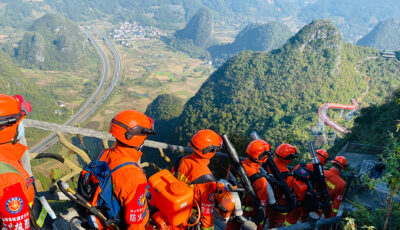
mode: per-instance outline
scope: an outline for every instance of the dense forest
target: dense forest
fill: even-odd
[[[249,50],[254,51],[268,51],[280,47],[287,42],[287,41],[292,35],[288,26],[283,23],[277,21],[264,24],[251,24],[247,26],[235,37],[235,41],[232,43],[220,45],[215,45],[208,48],[208,52],[209,51],[213,60],[214,65],[218,66],[224,63],[225,61],[241,51]]]
[[[311,139],[310,127],[317,122],[317,113],[319,106],[326,102],[348,103],[349,99],[360,97],[368,87],[369,93],[365,97],[363,104],[378,103],[389,93],[399,86],[400,67],[398,62],[378,58],[379,52],[373,48],[361,47],[344,43],[337,28],[330,21],[314,21],[302,29],[281,48],[268,52],[244,52],[230,59],[215,72],[202,86],[195,96],[186,103],[175,130],[175,135],[169,135],[170,141],[186,143],[189,137],[198,129],[209,128],[213,129],[220,133],[235,134],[241,136],[248,136],[251,131],[256,131],[275,146],[283,142],[290,142],[305,150],[304,142]]]
[[[86,37],[77,25],[71,21],[61,16],[53,14],[47,14],[36,20],[25,34],[23,38],[19,43],[18,47],[15,52],[15,56],[17,60],[22,66],[31,68],[33,67],[48,70],[70,70],[80,68],[84,66],[89,61],[90,57],[96,55],[94,49],[88,41]]]
[[[393,51],[400,50],[400,24],[397,20],[391,19],[379,23],[374,27],[372,31],[358,41],[357,45],[369,46],[381,50],[389,50]]]

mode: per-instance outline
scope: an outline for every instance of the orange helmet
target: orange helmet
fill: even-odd
[[[260,140],[254,140],[247,146],[246,153],[249,155],[250,159],[251,159],[259,163],[265,163],[268,157],[268,154],[267,154],[270,150],[270,144],[265,141],[258,139]]]
[[[326,150],[322,149],[318,149],[317,151],[316,149],[316,154],[318,158],[322,165],[325,165],[327,161],[329,158],[328,152]]]
[[[331,161],[331,163],[335,164],[333,165],[337,165],[343,170],[346,166],[347,168],[347,159],[343,156],[336,156],[334,160]]]
[[[154,135],[155,133],[153,127],[154,123],[152,119],[144,114],[135,110],[126,110],[117,114],[112,120],[110,126],[109,133],[113,135],[118,141],[123,143],[129,146],[136,147],[140,147],[144,142],[148,135]]]
[[[0,143],[4,143],[12,141],[13,139],[15,140],[18,135],[17,130],[19,124],[22,119],[31,112],[31,106],[28,101],[24,101],[23,97],[19,95],[11,96],[3,94],[0,94]]]
[[[218,182],[217,184],[217,188],[215,194],[216,205],[215,208],[219,215],[227,222],[235,208],[235,202],[233,197],[230,191],[228,191],[228,190],[223,183]]]
[[[219,151],[222,147],[222,139],[218,134],[211,130],[207,129],[204,130],[201,130],[194,134],[190,141],[190,144],[196,154],[203,158],[207,159],[211,159],[218,149]]]
[[[291,162],[293,159],[298,157],[297,153],[297,149],[293,146],[289,144],[284,143],[284,144],[279,145],[275,151],[275,155],[279,158],[278,159],[287,164],[291,163]]]

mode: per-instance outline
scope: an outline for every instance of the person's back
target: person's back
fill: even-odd
[[[221,148],[222,144],[222,138],[212,130],[201,130],[192,137],[190,144],[194,151],[194,153],[188,156],[183,157],[177,165],[177,168],[172,169],[174,173],[179,180],[184,182],[192,188],[194,192],[194,197],[193,210],[196,211],[196,203],[200,206],[201,214],[201,218],[199,224],[201,229],[214,229],[214,216],[213,214],[214,210],[216,183],[215,179],[208,167],[210,160],[214,155],[217,150]]]
[[[113,191],[121,206],[125,214],[124,218],[121,218],[123,221],[122,225],[127,227],[127,229],[144,229],[145,226],[149,218],[149,211],[145,197],[147,189],[147,181],[146,176],[139,164],[139,159],[143,152],[138,151],[127,146],[122,145],[121,143],[117,143],[113,148],[107,149],[99,160],[104,161],[108,163],[111,171],[116,170],[112,174]],[[133,165],[127,165],[115,170],[119,166],[128,162],[137,163]]]
[[[22,97],[13,97],[6,95],[0,95],[0,207],[0,222],[3,230],[14,229],[30,229],[30,219],[29,206],[33,206],[34,196],[33,179],[25,170],[20,161],[21,157],[27,149],[27,147],[19,143],[17,138],[18,134],[18,126],[20,122],[31,110],[30,102],[24,102]]]
[[[297,157],[297,149],[293,146],[289,144],[281,144],[275,151],[275,155],[274,162],[288,186],[290,186],[293,177],[290,173],[290,171],[287,166],[291,163],[293,159]],[[283,224],[288,213],[282,213],[275,210],[272,207],[268,209],[269,228],[274,228],[279,227]],[[287,203],[285,195],[282,189],[278,187],[279,188],[274,188],[274,193],[276,200],[277,204],[282,205],[286,205]]]
[[[116,144],[111,148],[105,150],[99,155],[98,160],[107,162],[112,173],[113,193],[118,200],[121,207],[120,214],[121,223],[119,228],[126,229],[144,229],[148,221],[150,215],[146,198],[146,193],[148,189],[147,180],[146,176],[139,164],[142,153],[140,149],[148,135],[153,135],[153,121],[145,115],[135,110],[127,110],[119,113],[112,120],[110,126],[110,132],[117,140]]]
[[[261,173],[260,169],[262,164],[266,162],[268,156],[267,154],[270,150],[270,144],[262,140],[254,140],[246,147],[247,158],[241,162],[244,169],[249,179],[252,184],[254,191],[264,208],[265,212],[268,199],[268,192],[267,188],[268,184],[267,180]],[[254,215],[253,205],[251,201],[250,197],[246,196],[243,201],[242,206],[243,212],[243,216],[248,219]],[[228,223],[225,229],[240,229],[240,224],[235,220]],[[261,224],[257,226],[257,229],[263,229],[265,224],[265,219]]]
[[[324,170],[325,177],[328,190],[330,199],[332,203],[331,208],[328,212],[324,212],[326,218],[336,216],[339,210],[342,201],[346,185],[345,181],[340,177],[340,173],[346,166],[347,168],[347,161],[345,157],[341,156],[338,156],[332,161],[333,165],[329,170]]]
[[[299,219],[303,222],[306,222],[308,218],[310,212],[317,212],[317,214],[321,215],[321,211],[316,207],[318,203],[317,197],[309,197],[310,194],[307,195],[307,193],[312,191],[305,190],[303,195],[301,196],[307,198],[304,200],[297,200],[297,207],[290,211],[287,216],[284,223],[285,226],[289,226],[297,223]],[[295,166],[293,170],[295,170],[299,167],[302,167],[310,173],[311,173],[310,181],[315,191],[317,188],[317,182],[316,182],[313,174],[314,172],[314,167],[311,162],[305,165],[301,164]],[[323,149],[316,150],[316,154],[319,160],[323,166],[326,164],[329,158],[329,155],[327,151]]]

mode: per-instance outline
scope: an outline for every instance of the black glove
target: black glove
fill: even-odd
[[[254,208],[254,213],[255,213],[253,217],[252,216],[252,221],[257,225],[259,225],[264,221],[266,216],[265,213],[263,206],[261,204],[259,205],[258,206]]]

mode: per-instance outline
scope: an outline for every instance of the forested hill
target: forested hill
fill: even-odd
[[[400,50],[400,24],[397,20],[392,19],[383,21],[374,27],[372,31],[358,41],[356,45],[361,45],[373,47],[380,50]]]
[[[213,20],[212,15],[209,9],[205,8],[200,8],[190,19],[184,28],[176,31],[174,35],[170,38],[168,42],[171,47],[175,49],[180,50],[189,54],[190,56],[200,58],[208,58],[209,54],[206,49],[212,41],[212,32]]]
[[[178,40],[191,40],[194,44],[194,45],[202,47],[206,47],[210,37],[212,30],[212,16],[210,11],[206,8],[200,8],[196,13],[182,30],[178,30],[173,36]]]
[[[268,51],[279,47],[286,43],[292,34],[288,26],[283,23],[279,22],[271,22],[264,24],[251,24],[245,27],[236,37],[234,42],[229,44],[219,45],[212,46],[208,48],[214,63],[219,63],[221,64],[234,55],[242,51],[248,50],[255,51]]]
[[[380,101],[387,93],[393,91],[392,87],[398,87],[400,72],[400,67],[399,63],[378,58],[379,52],[375,49],[343,43],[340,33],[330,21],[314,21],[304,27],[281,48],[270,52],[243,52],[239,55],[232,58],[217,70],[202,86],[196,94],[186,103],[183,111],[178,120],[174,135],[170,134],[177,142],[187,143],[188,138],[199,129],[210,128],[220,133],[227,133],[248,136],[251,131],[257,131],[261,136],[275,145],[284,141],[299,145],[310,139],[310,127],[317,122],[317,112],[320,105],[326,102],[348,103],[351,98],[358,98],[366,91],[369,83],[369,93],[365,95],[363,103],[367,103]]]
[[[58,109],[58,105],[56,100],[56,96],[52,94],[49,90],[45,89],[40,89],[36,85],[25,78],[23,74],[9,56],[0,49],[0,92],[3,94],[7,94],[11,95],[16,94],[20,94],[28,99],[31,103],[34,110],[31,117],[38,119],[51,119],[56,121],[60,118],[54,114],[54,110]],[[45,107],[42,105],[46,105]]]
[[[25,67],[33,67],[48,70],[68,70],[80,68],[89,60],[89,52],[94,50],[83,33],[75,23],[61,16],[53,14],[47,14],[36,20],[25,34],[19,45],[15,55],[18,62]]]

